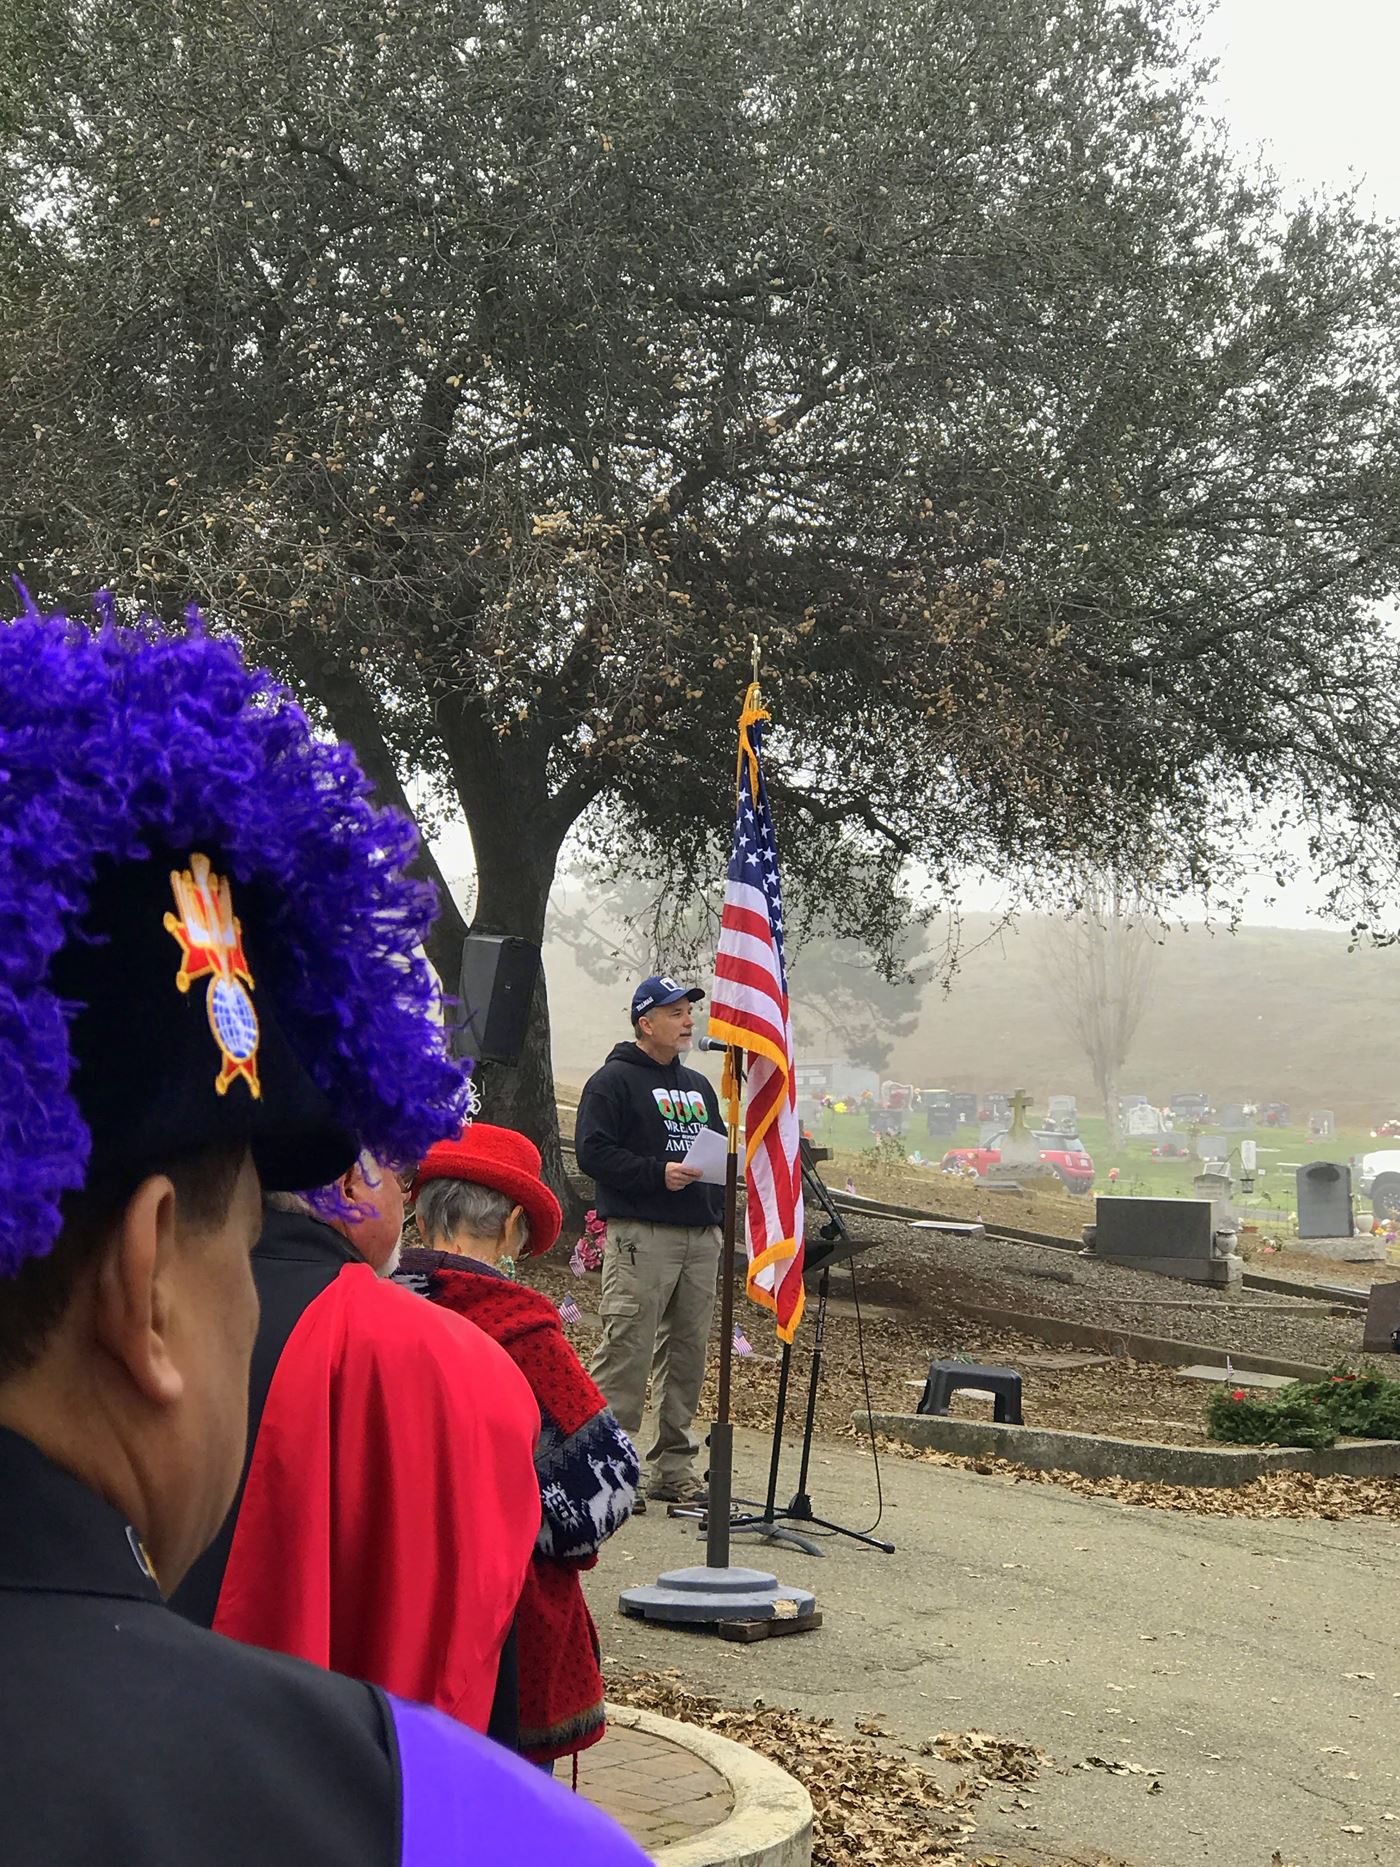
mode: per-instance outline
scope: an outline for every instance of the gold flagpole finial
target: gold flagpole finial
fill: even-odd
[[[751,635],[752,655],[752,682],[757,685],[759,681],[759,672],[761,657],[761,648],[759,636],[755,633]]]

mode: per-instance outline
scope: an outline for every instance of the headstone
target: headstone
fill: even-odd
[[[1196,1157],[1203,1162],[1214,1162],[1228,1159],[1229,1147],[1227,1140],[1223,1135],[1198,1135],[1196,1139],[1195,1147]]]
[[[1241,1177],[1241,1190],[1248,1195],[1253,1192],[1258,1171],[1258,1151],[1256,1142],[1248,1137],[1241,1140],[1239,1150]]]
[[[1061,1132],[1077,1132],[1077,1099],[1071,1095],[1053,1095],[1048,1098],[1047,1111],[1049,1119],[1058,1125],[1068,1121],[1076,1125],[1072,1129],[1059,1128]]]
[[[1372,1284],[1366,1315],[1362,1346],[1363,1352],[1393,1352],[1395,1332],[1400,1329],[1400,1280]]]
[[[1199,1092],[1186,1092],[1173,1095],[1170,1099],[1170,1104],[1175,1120],[1188,1125],[1193,1122],[1205,1120],[1209,1105],[1208,1097]]]
[[[954,1137],[958,1125],[952,1107],[944,1105],[936,1105],[926,1110],[926,1131],[929,1139],[945,1139]]]
[[[1233,1180],[1224,1161],[1217,1163],[1204,1163],[1203,1170],[1194,1177],[1193,1188],[1197,1198],[1209,1200],[1214,1208],[1217,1227],[1233,1225],[1229,1204],[1233,1191]]]
[[[1001,1170],[1008,1172],[1019,1181],[1041,1177],[1053,1172],[1041,1158],[1042,1139],[1031,1131],[1026,1120],[1031,1100],[1024,1090],[1018,1089],[1011,1101],[1013,1116],[1010,1130],[999,1144]]]
[[[1175,1369],[1178,1378],[1257,1389],[1278,1389],[1290,1384],[1291,1377],[1247,1371],[1221,1366],[1199,1364]]]
[[[1126,1120],[1127,1134],[1132,1137],[1155,1136],[1162,1132],[1162,1119],[1159,1111],[1149,1105],[1145,1101],[1128,1108]]]
[[[978,1107],[978,1096],[973,1092],[954,1092],[951,1097],[955,1116],[959,1125],[972,1125],[977,1121]]]
[[[1299,1238],[1350,1238],[1353,1233],[1353,1217],[1350,1167],[1344,1163],[1317,1161],[1298,1166],[1296,1174],[1298,1214],[1297,1229]]]
[[[1119,1196],[1098,1198],[1091,1246],[1096,1256],[1132,1267],[1218,1287],[1238,1284],[1242,1275],[1242,1264],[1235,1252],[1236,1233],[1218,1225],[1212,1200]]]
[[[1243,1105],[1226,1105],[1221,1114],[1220,1120],[1222,1129],[1229,1133],[1243,1132],[1248,1126]]]
[[[1317,1110],[1310,1113],[1308,1125],[1310,1135],[1316,1139],[1331,1139],[1335,1137],[1336,1130],[1334,1113],[1330,1110]]]

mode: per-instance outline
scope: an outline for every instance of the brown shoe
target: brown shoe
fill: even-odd
[[[708,1488],[697,1480],[688,1480],[673,1484],[657,1484],[649,1487],[646,1496],[654,1502],[704,1508],[708,1506]]]

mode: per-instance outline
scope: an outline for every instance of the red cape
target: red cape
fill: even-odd
[[[347,1266],[303,1312],[280,1357],[263,1412],[214,1622],[215,1630],[239,1640],[288,1653],[433,1705],[481,1731],[488,1723],[500,1653],[526,1576],[541,1517],[533,1455],[540,1415],[526,1383],[504,1351],[471,1324],[376,1276],[367,1265]]]

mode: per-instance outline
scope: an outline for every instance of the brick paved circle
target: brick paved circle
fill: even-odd
[[[602,1741],[582,1754],[579,1767],[579,1790],[593,1803],[614,1817],[648,1853],[719,1826],[732,1812],[733,1798],[726,1778],[684,1746],[657,1734],[613,1724]]]

